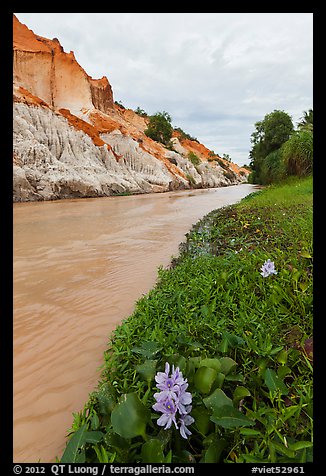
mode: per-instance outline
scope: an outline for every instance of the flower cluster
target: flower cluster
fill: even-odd
[[[169,429],[173,422],[177,430],[178,428],[182,437],[186,439],[191,433],[187,426],[191,424],[195,421],[189,414],[192,408],[192,397],[191,393],[186,391],[188,387],[187,379],[184,379],[182,373],[177,366],[176,370],[172,364],[172,372],[170,376],[170,366],[168,362],[165,363],[165,372],[158,372],[154,379],[160,392],[153,394],[156,402],[152,407],[154,410],[163,413],[157,421],[158,426],[164,426],[164,429]],[[176,420],[178,411],[179,415],[178,421]]]
[[[261,268],[261,272],[260,274],[264,277],[268,277],[268,276],[273,274],[277,274],[277,272],[275,269],[274,261],[273,263],[269,258],[263,265]]]

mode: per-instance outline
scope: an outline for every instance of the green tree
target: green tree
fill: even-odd
[[[313,110],[311,109],[307,110],[309,111],[304,111],[303,114],[303,116],[298,123],[298,129],[300,130],[304,130],[313,132]]]
[[[173,131],[173,128],[171,124],[171,116],[167,112],[163,111],[164,112],[158,112],[150,117],[148,125],[148,128],[144,131],[146,135],[154,140],[163,144],[169,146]]]
[[[251,136],[251,141],[253,145],[249,155],[250,159],[251,159],[250,166],[253,171],[253,175],[252,177],[253,183],[261,183],[261,174],[264,161],[267,156],[281,147],[290,137],[293,134],[294,130],[292,119],[290,115],[283,111],[275,110],[274,111],[266,115],[262,121],[258,121],[255,125],[256,129]]]
[[[224,153],[222,158],[227,161],[231,162],[232,160],[229,154],[226,154]]]

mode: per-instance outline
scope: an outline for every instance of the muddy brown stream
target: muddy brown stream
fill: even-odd
[[[96,387],[100,374],[99,370],[111,331],[133,312],[136,300],[155,285],[158,265],[168,266],[172,255],[178,255],[178,246],[194,223],[211,210],[236,202],[254,190],[253,185],[243,184],[224,188],[131,196],[14,204],[14,423],[14,462],[51,462],[62,455],[66,440],[65,436],[72,423],[72,412],[80,411],[92,390]]]

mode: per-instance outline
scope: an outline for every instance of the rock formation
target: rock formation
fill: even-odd
[[[225,186],[247,180],[247,171],[212,154],[206,147],[196,141],[185,138],[176,130],[173,135],[174,152],[144,135],[148,120],[130,109],[126,109],[114,103],[111,86],[106,77],[99,79],[92,79],[77,62],[73,52],[66,53],[57,39],[50,40],[34,34],[14,16],[14,104],[13,201],[50,200],[64,198],[105,196],[120,193],[149,193],[195,187],[212,187]],[[194,166],[188,158],[189,151],[195,153],[201,164]]]

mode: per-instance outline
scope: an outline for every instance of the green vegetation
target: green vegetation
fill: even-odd
[[[173,260],[170,269],[160,269],[157,286],[138,301],[134,313],[119,326],[112,335],[103,366],[101,381],[81,412],[75,414],[70,439],[60,462],[114,462],[118,463],[147,462],[155,463],[222,462],[301,463],[312,460],[312,191],[312,178],[294,178],[282,185],[273,185],[251,194],[238,204],[213,211],[195,225],[180,248],[180,256]],[[188,427],[192,434],[185,440],[173,425],[167,430],[157,424],[159,413],[153,410],[156,372],[164,372],[166,362],[178,366],[188,381],[192,399],[191,416],[196,420]],[[269,259],[274,262],[277,273],[265,277],[261,276],[261,266]]]
[[[190,160],[195,167],[199,165],[200,165],[201,161],[199,158],[194,152],[190,151],[187,156],[188,160]]]
[[[189,139],[188,140],[199,142],[198,141],[198,139],[185,132],[180,128],[174,128],[174,130],[180,134],[181,140]]]
[[[141,109],[139,106],[135,109],[135,113],[143,117],[147,117],[148,115],[145,110]]]
[[[148,115],[145,110],[141,109],[139,106],[135,109],[135,113],[136,113],[141,116],[143,117],[147,117]]]
[[[251,136],[251,141],[253,144],[250,154],[251,161],[250,165],[252,172],[249,178],[249,182],[254,183],[268,184],[282,181],[287,177],[293,175],[303,176],[308,175],[312,172],[313,150],[313,112],[310,108],[309,112],[304,112],[304,116],[298,124],[298,130],[295,132],[291,117],[283,111],[274,110],[272,113],[266,115],[264,119],[255,124],[256,130]]]
[[[173,129],[171,122],[171,116],[167,112],[163,111],[164,112],[158,112],[149,118],[148,128],[144,131],[146,135],[152,139],[165,145],[170,146],[170,142],[172,137]]]

